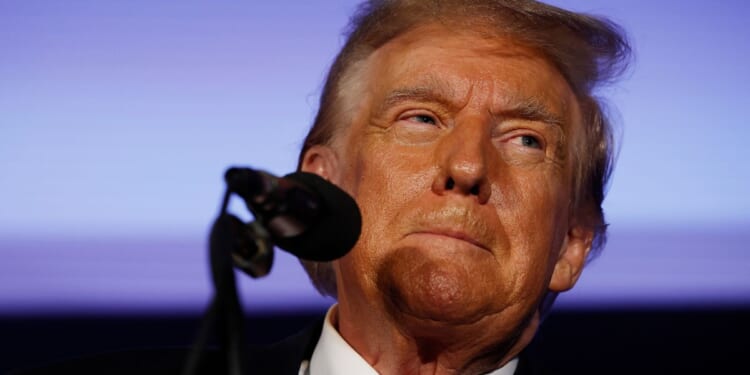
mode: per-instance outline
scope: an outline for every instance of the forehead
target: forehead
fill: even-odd
[[[566,81],[556,68],[539,52],[522,44],[510,37],[479,31],[465,30],[457,31],[440,24],[430,24],[416,28],[393,39],[372,54],[367,60],[369,74],[365,78],[370,93],[375,101],[384,100],[377,95],[388,95],[388,91],[417,89],[428,90],[457,102],[468,101],[472,95],[483,95],[492,110],[501,111],[520,102],[543,104],[548,110],[565,119],[565,123],[574,122],[577,105],[575,96]]]

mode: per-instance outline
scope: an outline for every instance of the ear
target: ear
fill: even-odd
[[[593,229],[587,228],[583,226],[573,226],[568,232],[558,256],[549,285],[549,290],[556,292],[562,292],[571,289],[577,281],[582,271],[592,244],[594,233]]]
[[[335,184],[338,184],[340,171],[338,157],[331,147],[323,145],[316,145],[309,148],[306,152],[303,158],[299,169],[304,172],[314,173]]]

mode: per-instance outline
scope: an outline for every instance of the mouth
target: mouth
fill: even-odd
[[[444,229],[425,229],[423,230],[419,230],[412,233],[418,235],[425,235],[441,237],[462,241],[470,244],[476,247],[486,251],[492,251],[485,244],[478,240],[473,236],[461,231],[456,230]]]

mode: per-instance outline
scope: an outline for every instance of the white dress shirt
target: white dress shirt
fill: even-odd
[[[363,359],[340,335],[332,323],[332,314],[337,305],[333,305],[327,312],[319,341],[317,343],[310,360],[303,361],[300,367],[299,375],[376,375],[379,373]],[[487,374],[488,375],[512,375],[516,370],[518,359],[514,358],[504,366]]]

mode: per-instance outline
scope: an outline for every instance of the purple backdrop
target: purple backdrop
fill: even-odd
[[[194,312],[204,309],[210,295],[204,241],[222,194],[222,173],[229,164],[253,165],[281,175],[292,170],[301,138],[312,119],[324,73],[342,40],[341,33],[355,5],[355,0],[253,2],[81,1],[0,0],[0,255],[0,314]],[[611,226],[610,246],[584,273],[577,289],[560,298],[560,308],[586,307],[750,304],[750,213],[750,174],[746,143],[750,136],[744,110],[750,107],[746,86],[750,79],[750,30],[744,25],[748,7],[744,1],[709,1],[557,0],[554,4],[610,16],[629,30],[636,50],[636,67],[623,83],[606,91],[622,124],[622,151],[605,207]],[[279,252],[272,276],[259,281],[242,280],[243,297],[255,310],[318,307],[331,302],[316,295],[296,261]]]

